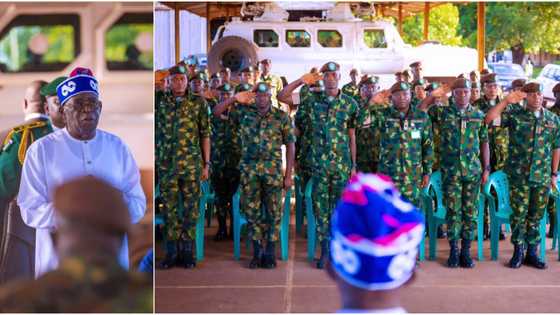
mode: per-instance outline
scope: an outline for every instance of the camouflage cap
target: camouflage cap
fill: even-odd
[[[218,91],[223,92],[231,92],[233,91],[233,87],[229,83],[225,83],[221,85],[217,88]]]
[[[490,83],[495,83],[497,82],[496,78],[496,74],[494,73],[490,73],[483,76],[482,77],[480,81],[482,85],[484,85]]]
[[[408,83],[404,82],[397,82],[391,86],[390,90],[391,94],[401,91],[406,91],[410,90],[410,86]]]
[[[422,67],[422,65],[421,61],[417,61],[412,63],[408,66],[411,68]]]
[[[421,79],[414,81],[412,85],[413,89],[414,88],[417,86],[421,86],[425,87],[428,82],[424,79]]]
[[[186,71],[184,67],[180,65],[178,65],[171,67],[169,70],[169,75],[186,75]]]
[[[525,85],[526,81],[525,79],[515,79],[517,80],[513,80],[511,84],[512,89],[518,88],[522,88]]]
[[[555,93],[559,93],[560,91],[560,83],[558,83],[553,87],[552,92]]]
[[[254,88],[254,92],[259,93],[270,93],[270,87],[267,83],[263,82],[259,82]]]
[[[324,73],[327,72],[331,72],[338,71],[340,70],[340,66],[339,64],[335,62],[330,61],[326,63],[320,68],[320,72]]]
[[[471,89],[472,86],[470,80],[469,80],[465,78],[459,78],[455,79],[451,86],[451,90],[463,88],[467,89]]]
[[[67,77],[66,76],[62,76],[56,78],[52,81],[45,85],[40,89],[40,94],[43,96],[56,96],[57,94],[57,86],[61,83],[67,79]]]
[[[54,196],[54,208],[58,216],[69,222],[69,226],[78,223],[90,226],[105,233],[116,234],[123,234],[128,232],[131,222],[130,215],[122,193],[108,183],[102,180],[92,176],[85,176],[74,179],[62,184],[55,189]]]
[[[359,85],[368,84],[377,84],[379,81],[379,77],[366,74],[367,75],[363,75],[359,83]]]
[[[251,73],[255,71],[253,70],[255,70],[253,66],[249,66],[244,68],[239,72],[242,73]]]
[[[531,82],[526,84],[522,87],[521,91],[527,93],[536,93],[541,92],[541,94],[543,90],[543,86],[540,83],[536,82]]]

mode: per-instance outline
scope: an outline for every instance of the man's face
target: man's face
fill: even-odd
[[[185,93],[187,88],[188,81],[187,80],[187,76],[184,74],[176,74],[171,76],[171,89],[174,94],[176,94],[180,95]]]
[[[267,61],[268,62],[263,62],[261,63],[262,67],[262,72],[266,74],[270,73],[271,69],[271,63]]]
[[[471,89],[469,88],[457,88],[453,90],[453,96],[456,104],[461,107],[464,106],[468,105],[471,95]]]
[[[229,82],[230,80],[231,72],[227,70],[223,70],[219,72],[221,73],[220,74],[222,78],[222,82]]]
[[[496,83],[486,83],[484,86],[484,93],[487,99],[493,100],[494,99],[498,96],[498,84]]]
[[[411,95],[410,90],[403,90],[405,91],[400,91],[394,92],[391,96],[392,101],[394,106],[397,110],[402,110],[406,109],[409,105],[411,100]]]
[[[478,88],[471,88],[471,103],[472,103],[480,98],[480,89]]]
[[[53,95],[55,96],[46,96],[46,111],[52,122],[56,127],[60,128],[64,127],[64,120],[61,109],[60,108],[60,104],[59,99],[57,95]]]
[[[221,84],[221,80],[219,78],[215,78],[210,80],[210,84],[209,85],[210,89],[214,90],[218,88]]]
[[[164,78],[159,79],[154,82],[156,92],[157,91],[163,91],[167,90],[168,86],[167,82],[167,78],[164,77]]]
[[[323,80],[325,84],[325,88],[328,89],[337,89],[339,84],[340,76],[340,72],[338,71],[328,71],[324,73],[323,74]]]
[[[268,92],[257,92],[255,98],[256,104],[258,108],[263,109],[267,107],[271,104],[271,95],[270,91],[266,91]]]
[[[416,80],[422,77],[423,73],[423,70],[421,66],[417,66],[419,67],[413,67],[412,66],[411,71],[415,79]]]
[[[190,87],[193,94],[201,94],[203,90],[204,86],[204,81],[199,79],[195,79],[190,81]]]
[[[425,88],[423,85],[416,85],[414,89],[415,97],[421,100],[422,100],[426,97],[426,93]]]
[[[357,81],[358,73],[356,72],[351,72],[350,75],[351,81],[354,83],[358,82]]]
[[[372,84],[368,83],[369,84],[363,84],[360,90],[361,97],[364,99],[368,99],[372,97],[375,92],[377,91],[377,87],[376,84]]]
[[[91,134],[96,130],[99,121],[102,105],[97,96],[91,93],[84,93],[71,97],[61,108],[65,121],[66,127],[71,135],[81,138]]]
[[[527,93],[527,98],[526,96],[527,103],[527,107],[534,110],[537,110],[541,108],[543,103],[543,94],[540,92],[530,92],[532,93]]]
[[[403,80],[403,76],[399,74],[400,75],[395,75],[395,80],[398,82],[402,82]]]
[[[252,77],[252,73],[250,72],[242,72],[240,75],[240,79],[241,83],[250,83]]]

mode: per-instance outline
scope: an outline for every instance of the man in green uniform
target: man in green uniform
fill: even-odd
[[[375,117],[374,121],[370,127],[376,136],[373,138],[379,138],[379,163],[377,171],[390,176],[405,198],[418,207],[420,206],[420,189],[428,184],[432,169],[433,157],[432,128],[430,119],[425,112],[411,106],[411,99],[410,86],[404,82],[397,82],[391,88],[391,106],[381,109]]]
[[[514,252],[509,264],[513,268],[519,268],[523,262],[539,269],[543,269],[547,266],[536,254],[540,239],[539,222],[542,218],[548,201],[550,189],[556,189],[557,172],[560,155],[560,119],[554,114],[543,107],[542,85],[533,82],[525,85],[521,91],[512,92],[496,106],[488,111],[485,121],[488,124],[501,115],[503,125],[509,133],[510,139],[509,154],[505,170],[508,175],[510,187],[510,201],[513,212],[510,218],[512,229],[512,236],[511,240],[514,245]],[[527,252],[524,258],[524,247],[527,243]],[[519,104],[522,100],[525,106]]]
[[[46,85],[41,88],[40,93],[45,99],[44,108],[45,106],[45,111],[50,118],[51,124],[54,130],[63,129],[65,126],[65,124],[60,106],[60,102],[56,91],[56,87],[65,80],[68,78],[64,76],[62,76],[55,79]]]
[[[243,91],[248,91],[253,89],[253,85],[251,84],[254,71],[254,67],[253,69],[252,65],[241,70],[239,76],[240,80],[239,84],[235,88],[235,93],[237,93]]]
[[[360,102],[360,93],[358,84],[358,80],[359,74],[357,69],[354,68],[350,71],[350,75],[351,81],[343,86],[342,89],[342,93],[344,93],[347,95],[353,97],[356,102]]]
[[[283,89],[283,85],[282,81],[280,77],[276,75],[271,73],[272,65],[271,60],[267,58],[260,61],[261,69],[261,73],[258,82],[263,82],[268,84],[271,88],[272,97],[271,98],[272,102],[272,106],[283,110],[287,111],[287,108],[282,108],[281,104],[279,104],[277,97],[278,93]]]
[[[412,83],[412,95],[411,106],[413,107],[417,107],[426,97],[426,90],[425,90],[428,84],[426,80],[424,79],[420,79],[415,81]]]
[[[239,172],[238,168],[239,158],[239,149],[237,143],[233,125],[230,118],[230,114],[227,110],[219,115],[212,115],[211,122],[211,154],[212,170],[210,179],[214,191],[216,195],[215,202],[217,212],[218,224],[218,232],[213,240],[220,241],[227,238],[227,231],[226,216],[230,215],[230,227],[233,223],[232,216],[232,198],[239,184]],[[232,97],[233,93],[233,88],[230,84],[226,83],[217,88],[219,99],[208,101],[211,112],[218,104]],[[243,84],[237,87],[245,85]]]
[[[554,198],[549,198],[548,206],[549,222],[550,222],[549,229],[547,236],[548,238],[552,238],[557,223],[556,220],[556,207]],[[555,98],[555,103],[548,109],[559,117],[560,117],[560,82],[553,87],[552,92]]]
[[[412,77],[413,83],[422,79],[426,81],[427,82],[424,78],[423,73],[423,69],[421,61],[417,61],[412,63],[409,65],[412,75]]]
[[[471,81],[471,95],[470,104],[474,104],[479,100],[481,95],[480,90],[480,83],[477,81]]]
[[[200,181],[208,178],[210,159],[210,124],[209,109],[205,99],[201,95],[203,90],[205,74],[199,71],[188,81],[183,69],[179,67],[174,67],[170,70],[171,78],[170,82],[172,95],[166,101],[172,104],[166,104],[169,109],[175,108],[177,112],[165,129],[167,146],[164,151],[166,155],[166,174],[165,181],[161,181],[161,192],[166,203],[165,216],[165,225],[167,242],[166,247],[166,258],[159,264],[159,268],[166,269],[172,267],[180,261],[177,252],[181,252],[183,265],[186,268],[193,268],[196,264],[193,254],[193,243],[195,238],[196,224],[199,215],[198,210],[198,204],[200,196]],[[179,204],[179,197],[182,197],[183,203],[182,210]],[[187,83],[191,84],[187,93]]]
[[[5,235],[6,239],[2,240],[0,262],[0,282],[5,282],[15,279],[33,278],[35,269],[33,263],[35,256],[35,231],[23,223],[19,208],[14,200],[19,190],[22,167],[28,147],[35,141],[52,132],[52,128],[48,117],[45,113],[44,98],[40,94],[40,89],[47,84],[43,81],[33,81],[26,90],[24,100],[25,123],[17,126],[0,133],[1,146],[0,151],[0,210],[4,213],[11,213],[2,216],[7,219],[0,222],[1,235]]]
[[[521,90],[526,83],[526,80],[524,79],[515,79],[517,80],[513,80],[511,84],[511,91],[521,91]]]
[[[240,173],[240,206],[248,221],[250,235],[253,242],[254,254],[248,268],[276,268],[275,245],[278,239],[282,214],[282,188],[289,189],[292,185],[292,172],[295,150],[295,138],[288,114],[272,106],[272,88],[264,82],[259,82],[253,92],[241,92],[223,101],[214,108],[213,115],[220,115],[229,107],[231,121],[235,126],[241,152],[239,167]],[[282,145],[286,145],[286,170],[282,175]],[[263,241],[267,241],[265,253],[263,255]],[[238,104],[235,108],[231,108],[233,104]],[[263,216],[263,207],[266,212]]]
[[[60,262],[58,268],[43,275],[36,280],[18,281],[2,287],[0,291],[0,312],[49,313],[74,313],[91,312],[100,313],[119,312],[148,313],[153,311],[153,292],[151,276],[135,272],[128,272],[119,265],[118,258],[121,243],[130,226],[130,218],[128,209],[121,192],[102,180],[89,176],[75,179],[60,186],[54,191],[54,207],[57,213],[57,228],[53,236],[54,243]]]
[[[443,201],[447,209],[447,232],[450,245],[450,253],[447,263],[448,267],[455,268],[459,266],[466,268],[473,268],[474,264],[470,255],[470,245],[474,237],[479,199],[480,186],[486,182],[490,173],[488,139],[488,133],[483,113],[469,103],[471,86],[470,80],[458,77],[451,86],[453,93],[453,105],[444,107],[433,107],[428,110],[433,122],[439,124],[441,133],[441,160],[442,186],[444,199]],[[434,91],[420,107],[424,109],[434,102],[435,98],[445,94],[445,88],[439,88]],[[459,254],[458,243],[461,238],[461,249]]]
[[[317,225],[317,238],[321,245],[321,255],[317,263],[317,268],[323,268],[329,253],[330,225],[331,214],[350,175],[356,172],[356,146],[355,133],[358,111],[358,106],[352,98],[341,92],[338,86],[340,79],[340,66],[334,62],[328,62],[319,70],[323,75],[323,79],[325,86],[325,92],[314,98],[313,102],[305,116],[305,124],[311,128],[311,147],[313,182],[313,204]],[[315,74],[308,73],[299,79],[289,84],[279,95],[280,100],[289,104],[293,103],[292,92],[302,84],[311,84],[321,79]]]
[[[388,103],[378,104],[371,104],[372,97],[378,92],[378,77],[365,75],[360,82],[360,95],[359,110],[357,122],[356,137],[356,165],[357,171],[365,173],[376,173],[379,160],[379,135],[371,125],[375,122],[375,118],[378,112],[383,108],[388,106]]]

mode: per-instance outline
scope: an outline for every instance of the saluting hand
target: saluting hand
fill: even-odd
[[[521,91],[514,91],[506,96],[507,103],[509,104],[518,103],[522,100],[527,97],[526,93],[525,93]]]
[[[448,84],[444,84],[432,91],[431,96],[436,97],[434,98],[439,98],[448,94],[451,90]]]
[[[322,79],[322,76],[318,73],[305,73],[301,78],[302,81],[307,85],[312,85],[316,83],[318,81]]]
[[[209,90],[204,91],[202,95],[205,99],[210,99],[217,98],[216,92],[212,90],[208,89]]]
[[[254,102],[255,97],[255,93],[251,91],[245,91],[237,93],[235,96],[234,96],[237,102],[243,104],[249,104],[253,102]]]
[[[390,90],[383,90],[373,95],[370,99],[368,103],[370,105],[380,104],[384,104],[388,102],[389,97],[391,94]]]

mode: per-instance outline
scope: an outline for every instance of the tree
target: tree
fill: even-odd
[[[435,7],[430,10],[429,25],[429,39],[438,41],[445,45],[459,46],[463,44],[462,36],[458,33],[459,25],[459,11],[456,5],[452,4],[443,4]],[[414,16],[403,19],[403,38],[405,42],[415,46],[421,44],[423,41],[423,32],[424,14],[419,14]]]

